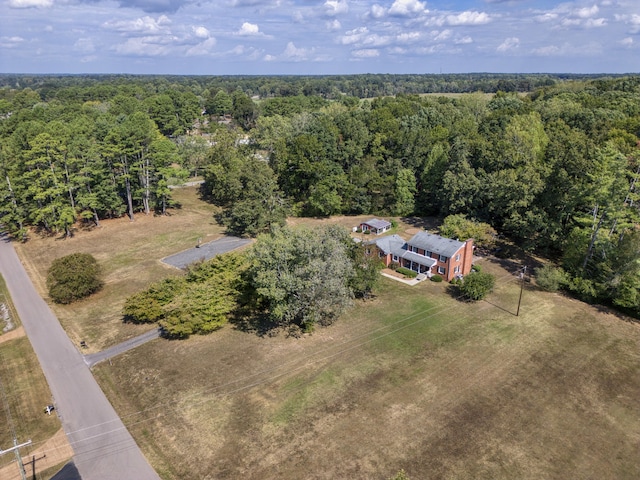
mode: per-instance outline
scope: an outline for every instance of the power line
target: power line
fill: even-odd
[[[0,456],[11,452],[15,452],[16,457],[22,480],[26,480],[26,473],[19,450],[20,448],[32,444],[31,440],[18,445],[16,432],[9,404],[2,379],[0,376],[0,392],[5,409],[5,413],[13,438],[13,442],[14,446],[5,450],[0,449]],[[3,359],[1,364],[4,364]]]
[[[412,314],[388,325],[382,326],[341,342],[278,365],[198,392],[188,396],[184,396],[177,400],[160,403],[120,417],[122,421],[141,415],[160,409],[167,409],[190,398],[206,394],[213,394],[228,395],[252,388],[275,380],[291,373],[321,362],[332,359],[349,351],[393,334],[417,324],[451,308],[450,302],[441,302],[428,308]],[[68,442],[73,446],[77,446],[82,443],[143,423],[158,417],[149,416],[105,432],[101,432],[81,440]],[[499,278],[497,284],[502,285],[510,283],[514,280],[514,274],[509,274]],[[111,423],[111,421],[87,427],[67,433],[67,436]],[[356,343],[353,342],[394,327],[397,328]],[[206,398],[199,401],[194,401],[190,405],[197,405],[211,400],[211,398]],[[281,368],[292,367],[280,373],[275,373]],[[243,385],[241,383],[257,377],[257,379]],[[462,308],[463,304],[454,304],[454,308]],[[460,300],[463,296],[456,296],[453,300]],[[332,349],[346,347],[339,350],[331,352]],[[416,319],[410,323],[402,324],[412,319]],[[241,384],[233,388],[227,388],[237,384]],[[54,451],[57,447],[46,451]],[[86,454],[91,452],[82,452]]]

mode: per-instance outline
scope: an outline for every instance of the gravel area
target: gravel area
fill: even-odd
[[[202,244],[198,247],[191,248],[170,256],[163,258],[161,262],[180,269],[184,269],[190,264],[197,261],[207,260],[212,258],[219,254],[225,253],[234,250],[251,242],[253,240],[230,236],[226,236],[216,240]]]

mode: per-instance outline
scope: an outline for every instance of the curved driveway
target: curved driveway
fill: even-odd
[[[93,377],[82,356],[69,339],[52,311],[36,291],[18,258],[12,244],[0,236],[0,273],[4,278],[16,309],[32,345],[37,355],[52,392],[64,429],[74,450],[74,462],[83,480],[121,480],[125,479],[148,480],[159,480],[159,476],[151,467]]]

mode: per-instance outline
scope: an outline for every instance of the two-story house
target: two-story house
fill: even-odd
[[[408,242],[397,235],[383,237],[375,241],[379,256],[387,266],[396,263],[403,267],[428,275],[440,274],[446,281],[450,281],[458,275],[466,275],[471,271],[473,256],[473,238],[463,242],[422,231],[414,235]]]

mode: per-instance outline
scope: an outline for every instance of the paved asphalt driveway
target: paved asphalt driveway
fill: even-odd
[[[39,360],[54,397],[54,401],[64,429],[75,452],[74,462],[83,480],[124,480],[128,479],[145,480],[159,480],[159,476],[153,470],[96,382],[82,356],[69,339],[52,311],[36,291],[19,260],[11,243],[0,237],[0,273],[4,278],[16,309]]]
[[[109,359],[127,351],[137,347],[152,340],[160,337],[160,328],[155,328],[143,334],[139,335],[107,349],[96,353],[85,355],[84,358],[85,363],[90,367],[102,361]]]
[[[207,260],[221,254],[234,250],[251,242],[251,240],[232,236],[225,236],[221,238],[201,245],[197,248],[195,247],[164,258],[161,261],[167,264],[182,269],[186,268],[191,263],[202,260]]]

